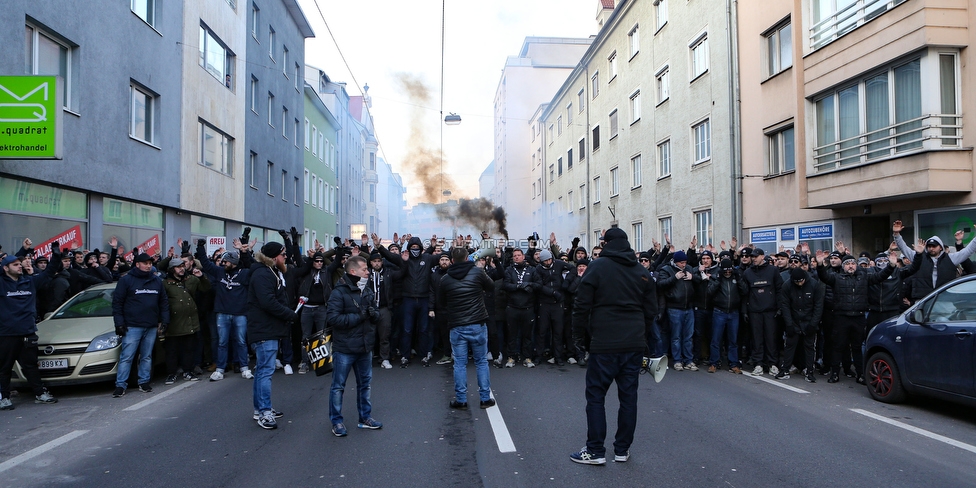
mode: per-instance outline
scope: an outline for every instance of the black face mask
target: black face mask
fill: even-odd
[[[419,257],[421,254],[421,250],[419,249],[410,249],[409,251],[411,256],[415,258]]]

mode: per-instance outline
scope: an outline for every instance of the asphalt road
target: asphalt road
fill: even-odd
[[[182,382],[165,387],[157,374],[154,393],[144,394],[132,388],[122,399],[111,398],[111,384],[54,389],[61,401],[55,405],[35,405],[25,392],[14,398],[16,410],[0,412],[0,486],[185,486],[189,487],[370,486],[687,486],[694,487],[883,486],[972,486],[976,477],[976,420],[971,409],[927,400],[893,407],[872,401],[863,387],[846,378],[837,384],[806,383],[798,374],[785,381],[719,372],[670,372],[659,385],[646,376],[641,377],[638,427],[630,461],[601,467],[572,464],[567,455],[585,444],[583,369],[570,365],[559,368],[545,364],[536,368],[492,369],[492,388],[505,429],[484,410],[453,411],[447,405],[454,392],[450,365],[373,371],[373,416],[385,424],[381,431],[356,430],[355,381],[349,378],[343,409],[350,435],[342,439],[332,436],[327,412],[331,376],[274,374],[273,405],[285,413],[276,431],[261,430],[252,419],[251,382],[233,374],[219,382]],[[615,389],[611,389],[607,404],[611,444],[616,412]],[[473,368],[469,366],[469,391],[477,398]],[[515,452],[504,452],[509,435]]]

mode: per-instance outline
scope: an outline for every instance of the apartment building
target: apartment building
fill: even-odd
[[[336,175],[337,150],[336,145],[342,127],[329,107],[323,101],[313,86],[306,81],[304,85],[305,102],[304,137],[305,142],[303,183],[304,189],[304,235],[302,245],[304,249],[312,249],[316,240],[329,248],[333,247],[332,238],[338,234]],[[313,74],[318,75],[317,70],[312,70]]]
[[[976,33],[968,27],[975,21],[973,3],[966,0],[797,0],[788,2],[738,1],[742,120],[743,220],[747,239],[769,249],[808,241],[814,248],[828,249],[839,239],[854,250],[875,252],[889,247],[892,221],[900,218],[909,227],[905,238],[937,235],[949,243],[955,230],[968,229],[970,240],[976,218],[972,149],[976,139],[965,127],[972,126],[974,115],[964,109],[974,107],[971,91],[965,89],[976,73],[968,48],[976,39]]]

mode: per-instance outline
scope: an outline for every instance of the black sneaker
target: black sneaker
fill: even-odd
[[[780,380],[785,380],[790,378],[787,367],[779,370],[779,372],[775,375],[775,379]]]
[[[143,383],[145,384],[140,384],[138,387],[140,392],[146,393],[150,393],[153,389],[149,383]]]
[[[830,383],[837,383],[839,380],[839,374],[836,372],[831,372],[829,375],[827,382]]]
[[[856,381],[858,384],[865,385],[866,383],[865,377],[862,375],[858,375],[856,379]]]
[[[486,409],[492,407],[496,405],[496,401],[494,399],[490,398],[488,400],[480,402],[480,408],[482,409]]]
[[[422,359],[421,358],[421,362],[423,366],[424,367],[429,367],[430,365],[430,359],[426,357]]]
[[[121,387],[116,387],[113,393],[113,398],[118,398],[124,396],[125,393],[125,389]]]
[[[810,383],[816,383],[816,379],[814,374],[815,373],[811,372],[806,375],[805,380]]]
[[[167,376],[164,382],[164,385],[170,385],[174,384],[177,378],[177,374],[172,374]]]
[[[183,376],[184,380],[189,381],[199,381],[199,377],[193,373],[191,372],[184,372],[182,376]]]
[[[449,407],[452,409],[463,410],[467,410],[469,405],[465,402],[459,402],[455,400],[451,400],[450,404],[449,402]]]
[[[400,363],[400,368],[407,368],[410,362],[408,358],[404,357],[402,357]]]
[[[594,465],[606,465],[606,460],[605,456],[597,456],[592,454],[584,447],[578,452],[574,452],[570,454],[571,460],[576,463]]]

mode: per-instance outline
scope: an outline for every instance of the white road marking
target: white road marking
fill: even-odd
[[[745,377],[762,381],[767,383],[793,392],[803,394],[807,394],[811,392],[802,389],[787,385],[780,380],[774,380],[766,378],[762,376],[755,376],[744,374]]]
[[[503,453],[516,452],[516,448],[510,434],[499,408],[496,403],[496,405],[485,410],[490,421],[499,451]],[[493,393],[490,393],[490,397],[494,399]]]
[[[950,445],[970,452],[976,453],[976,446],[969,444],[944,436],[916,427],[861,409],[851,409],[851,411],[865,416],[912,432]]]
[[[162,393],[157,394],[145,400],[123,409],[123,411],[133,411],[138,410],[175,393],[194,384],[196,382],[184,382],[184,383],[168,390]]]
[[[0,464],[0,472],[3,472],[33,458],[53,449],[76,438],[89,432],[88,430],[77,430],[35,448],[8,460]]]

